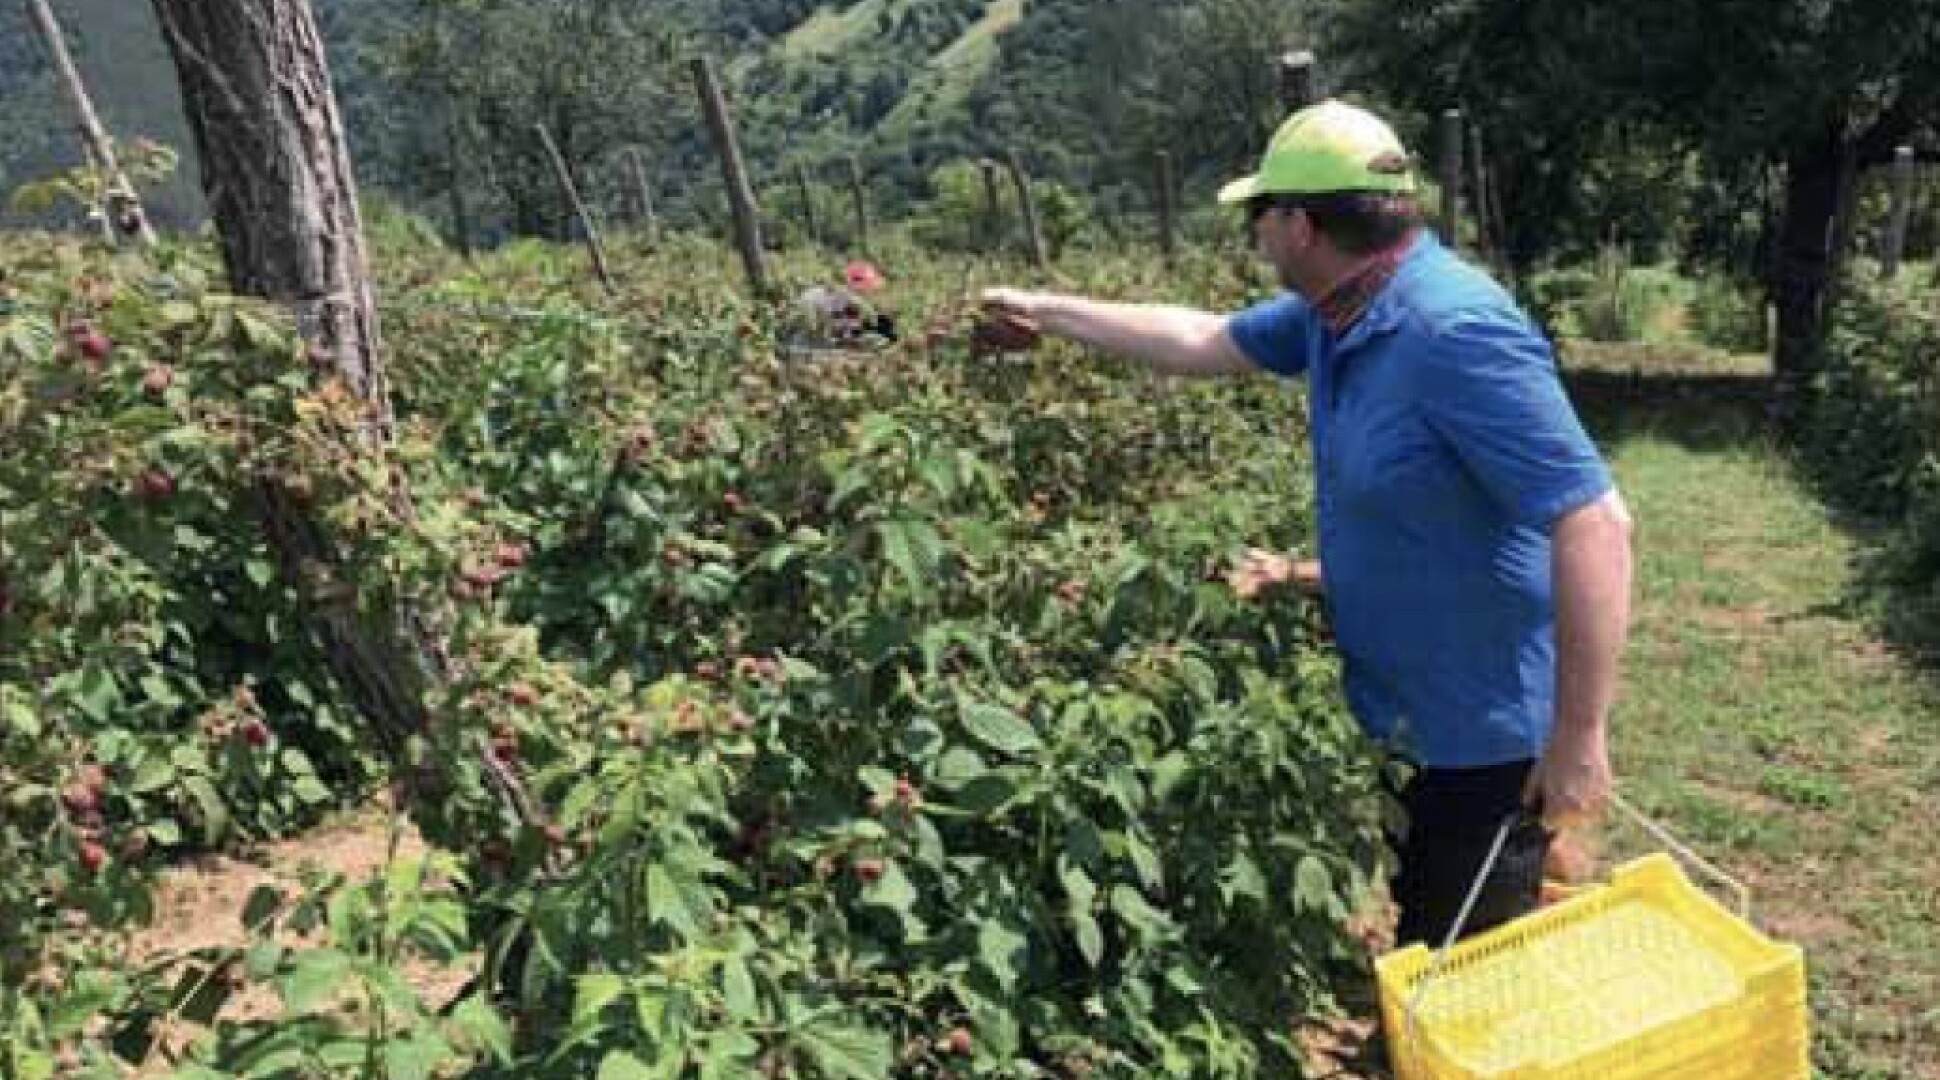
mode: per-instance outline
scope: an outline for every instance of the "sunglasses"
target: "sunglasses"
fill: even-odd
[[[1248,201],[1246,205],[1247,218],[1249,225],[1257,225],[1260,219],[1270,213],[1278,211],[1289,211],[1301,208],[1302,204],[1298,201],[1282,197],[1262,196]]]

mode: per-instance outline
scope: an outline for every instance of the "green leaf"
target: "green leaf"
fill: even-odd
[[[4,716],[7,726],[11,727],[27,740],[38,738],[42,730],[39,715],[28,701],[22,698],[9,695],[0,700],[0,716]]]
[[[314,775],[299,775],[290,784],[291,794],[306,806],[316,806],[328,804],[335,801],[336,795]]]
[[[267,929],[267,923],[282,907],[284,897],[282,891],[273,885],[264,884],[256,887],[249,895],[240,915],[243,927],[253,933]]]
[[[907,914],[916,902],[917,894],[898,863],[892,860],[886,861],[883,875],[863,891],[861,899],[866,904],[888,908],[900,914]]]
[[[890,1075],[894,1064],[892,1042],[886,1033],[831,1021],[798,1029],[793,1034],[795,1040],[813,1061],[826,1080],[882,1080]]]
[[[1034,729],[1021,717],[1011,710],[995,704],[965,700],[960,706],[962,720],[968,733],[994,750],[1017,757],[1042,748],[1042,743]]]
[[[226,835],[230,827],[229,813],[223,800],[213,785],[206,777],[199,775],[190,775],[182,778],[182,784],[194,799],[200,812],[203,840],[206,845],[214,846]]]
[[[420,1029],[406,1038],[389,1040],[383,1045],[382,1054],[388,1080],[428,1080],[438,1068],[453,1056],[451,1047],[433,1031]]]
[[[1267,899],[1267,883],[1263,874],[1252,858],[1243,850],[1235,855],[1221,872],[1220,887],[1223,898],[1230,904],[1238,897],[1262,903]]]
[[[467,1037],[471,1044],[489,1051],[500,1064],[509,1064],[512,1058],[512,1044],[510,1030],[503,1018],[484,997],[475,995],[465,999],[452,1011],[451,1021],[455,1029]]]
[[[1152,849],[1135,831],[1128,830],[1124,835],[1124,841],[1126,852],[1139,876],[1141,884],[1148,889],[1158,888],[1162,883],[1162,869],[1158,856]]]
[[[250,559],[245,562],[244,567],[246,576],[259,588],[266,587],[276,578],[276,569],[269,561],[258,559]]]
[[[1128,886],[1114,886],[1110,893],[1109,903],[1112,910],[1145,941],[1149,942],[1163,935],[1170,927],[1171,921],[1165,913],[1153,907],[1139,891]]]
[[[105,722],[112,716],[121,699],[118,686],[111,673],[100,665],[88,664],[80,671],[77,689],[79,706],[94,720]]]
[[[571,1015],[571,1025],[576,1028],[596,1020],[609,1004],[623,993],[625,985],[620,976],[610,971],[594,970],[583,973],[577,980],[574,1002]]]
[[[898,518],[880,522],[877,527],[885,557],[903,577],[911,593],[921,596],[929,592],[932,575],[941,561],[941,540],[934,527],[924,521],[906,518]]]
[[[1008,776],[1001,772],[992,771],[978,776],[962,786],[953,801],[954,805],[965,813],[978,818],[986,818],[995,814],[1017,798],[1019,791],[1017,784]]]
[[[727,1014],[732,1019],[751,1022],[759,1020],[759,1004],[753,979],[744,960],[739,956],[730,956],[722,963],[721,970],[723,999]]]
[[[297,1013],[312,1011],[327,1000],[341,985],[352,966],[351,957],[331,949],[319,949],[299,955],[290,969],[279,981],[278,988],[287,1009]]]
[[[610,1051],[602,1060],[595,1080],[657,1080],[658,1073],[632,1054],[623,1050]]]
[[[175,765],[169,758],[158,754],[150,754],[143,757],[137,766],[129,785],[129,791],[133,794],[147,794],[173,786],[176,780],[177,772]]]
[[[1028,939],[1006,923],[993,919],[986,919],[979,928],[979,956],[983,964],[1007,994],[1016,988],[1022,968],[1028,957]]]
[[[1096,919],[1087,911],[1074,911],[1071,916],[1075,941],[1081,954],[1089,965],[1096,968],[1101,961],[1104,949],[1102,931]]]
[[[697,933],[697,925],[694,914],[688,907],[677,884],[665,867],[655,864],[649,866],[646,872],[648,905],[651,916],[686,936],[691,937]]]
[[[1335,901],[1331,876],[1326,866],[1316,855],[1303,855],[1297,865],[1295,875],[1295,896],[1300,906],[1306,910],[1317,911],[1329,909]]]

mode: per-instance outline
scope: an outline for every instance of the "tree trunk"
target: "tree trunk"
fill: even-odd
[[[217,227],[232,289],[292,306],[303,338],[341,374],[370,409],[373,449],[390,435],[392,421],[355,188],[317,28],[307,0],[153,0],[180,78],[185,106],[200,157],[203,185]]]
[[[314,362],[330,366],[365,404],[364,450],[376,458],[385,454],[393,425],[355,189],[321,43],[308,0],[153,0],[175,64],[201,163],[202,179],[234,291],[290,306]],[[436,811],[445,778],[412,759],[413,744],[426,729],[426,691],[448,678],[446,656],[419,614],[400,604],[366,606],[335,574],[342,561],[327,529],[281,485],[266,477],[257,487],[258,511],[286,579],[295,584],[326,659],[401,780],[414,789],[415,809]],[[488,759],[484,765],[510,818],[534,819],[519,782]],[[413,515],[408,493],[399,485],[392,496],[407,519]]]
[[[1839,212],[1848,180],[1842,136],[1835,125],[1808,144],[1795,147],[1788,156],[1782,212],[1768,290],[1777,315],[1777,340],[1773,366],[1783,389],[1794,393],[1804,386],[1818,366],[1820,349],[1826,332],[1827,298],[1836,256],[1834,246]]]

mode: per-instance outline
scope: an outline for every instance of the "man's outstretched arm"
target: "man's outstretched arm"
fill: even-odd
[[[1030,327],[1036,331],[1142,361],[1163,374],[1192,377],[1206,377],[1250,373],[1258,370],[1230,336],[1225,315],[1186,307],[1105,302],[1078,296],[995,288],[983,294],[983,307],[990,317]]]

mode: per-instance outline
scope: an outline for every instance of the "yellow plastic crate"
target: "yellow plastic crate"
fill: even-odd
[[[1389,953],[1376,963],[1389,1053],[1399,1080],[1803,1080],[1810,1077],[1803,955],[1797,946],[1769,939],[1692,885],[1669,855],[1655,854],[1618,867],[1611,881],[1456,945],[1421,996],[1411,1027],[1408,1004],[1433,962],[1433,950],[1419,944]]]

